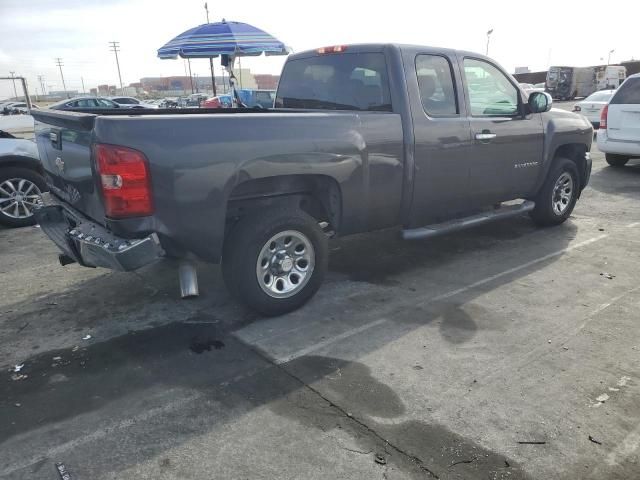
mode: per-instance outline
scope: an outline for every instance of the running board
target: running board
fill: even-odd
[[[505,206],[495,210],[485,212],[467,217],[413,229],[406,229],[402,231],[402,238],[405,240],[414,240],[428,238],[450,233],[498,220],[520,215],[534,209],[536,203],[527,200],[520,204]]]

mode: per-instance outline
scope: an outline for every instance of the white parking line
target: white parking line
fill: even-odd
[[[561,250],[556,251],[494,275],[490,276],[466,286],[437,296],[425,301],[422,305],[442,300],[447,299],[473,289],[502,277],[530,267],[574,250],[594,243],[608,237],[608,234],[603,234],[569,246]]]
[[[634,222],[625,226],[628,228],[632,228],[640,225],[640,222]]]
[[[117,431],[128,428],[137,424],[146,422],[159,415],[167,414],[174,411],[181,410],[187,404],[204,397],[204,393],[195,392],[181,398],[169,402],[159,407],[152,408],[140,414],[120,421],[113,424],[96,430],[91,433],[74,438],[49,449],[36,456],[34,456],[19,463],[6,466],[0,473],[0,477],[8,476],[20,470],[27,468],[44,459],[51,459],[52,464],[58,458],[60,458],[62,453],[72,450],[87,443],[100,440]]]
[[[499,278],[506,276],[574,250],[594,243],[608,237],[608,234],[603,234],[569,246],[507,270],[490,276],[468,285],[436,296],[415,304],[417,306],[425,306],[432,303],[447,299],[478,287],[491,282]],[[388,319],[383,318],[346,331],[340,334],[308,346],[293,353],[275,360],[275,364],[283,364],[322,349],[332,344],[356,335],[381,324],[385,323]]]

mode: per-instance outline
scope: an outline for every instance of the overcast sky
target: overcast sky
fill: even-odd
[[[225,18],[250,23],[274,35],[297,51],[333,44],[368,42],[397,42],[449,47],[484,52],[487,29],[494,28],[489,53],[512,73],[516,66],[527,66],[534,70],[546,69],[549,63],[580,66],[599,64],[613,48],[612,63],[640,56],[638,33],[640,2],[614,2],[606,6],[601,1],[579,0],[557,0],[553,2],[483,0],[456,0],[445,2],[397,0],[386,2],[351,0],[321,0],[316,2],[287,0],[264,1],[241,0],[221,2],[209,1],[211,22]],[[37,74],[44,75],[46,88],[61,89],[62,83],[54,58],[61,57],[64,63],[63,70],[68,88],[81,89],[81,76],[87,89],[101,83],[117,84],[118,79],[114,56],[109,50],[108,41],[119,40],[123,83],[128,84],[146,76],[184,75],[183,60],[158,60],[155,50],[184,30],[206,22],[203,0],[0,0],[0,76],[8,75],[11,70],[27,77],[32,91],[37,84]],[[284,57],[246,58],[242,65],[257,73],[279,73]],[[208,61],[192,60],[192,70],[199,75],[208,75]],[[13,94],[11,82],[1,81],[0,99]]]

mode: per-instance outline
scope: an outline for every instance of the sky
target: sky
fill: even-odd
[[[612,63],[640,57],[640,43],[637,39],[640,1],[619,2],[610,8],[604,8],[602,1],[582,0],[565,0],[548,3],[501,0],[462,0],[443,2],[396,0],[389,2],[350,0],[322,0],[317,2],[285,0],[265,1],[233,1],[209,3],[211,21],[226,19],[250,23],[272,34],[296,51],[338,44],[373,42],[396,42],[464,49],[484,53],[488,30],[493,29],[488,53],[512,73],[517,66],[527,66],[533,71],[546,70],[549,64],[583,66],[605,63],[610,50],[615,49],[611,57]],[[140,77],[185,75],[183,60],[158,60],[155,50],[188,28],[207,22],[202,0],[0,0],[0,76],[8,76],[11,71],[27,77],[32,95],[38,85],[37,76],[42,74],[47,89],[62,90],[62,81],[54,59],[62,57],[66,88],[82,90],[82,79],[87,90],[102,83],[119,84],[114,54],[109,50],[109,41],[120,41],[120,63],[123,84],[139,81]],[[279,73],[285,58],[281,57],[244,58],[243,68],[250,68],[253,73]],[[209,75],[208,60],[191,60],[192,72],[201,76]],[[13,95],[12,81],[0,81],[0,99]]]

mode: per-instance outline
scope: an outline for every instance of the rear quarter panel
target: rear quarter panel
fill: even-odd
[[[118,144],[142,151],[149,159],[156,212],[152,219],[142,220],[137,227],[129,221],[128,227],[152,230],[203,259],[214,262],[219,261],[223,241],[227,200],[234,187],[245,181],[273,176],[302,174],[323,175],[334,179],[341,189],[342,205],[340,233],[348,234],[397,224],[402,188],[402,129],[399,115],[391,113],[355,112],[272,112],[240,115],[194,115],[127,117],[100,117],[95,120],[94,137],[95,142]]]

